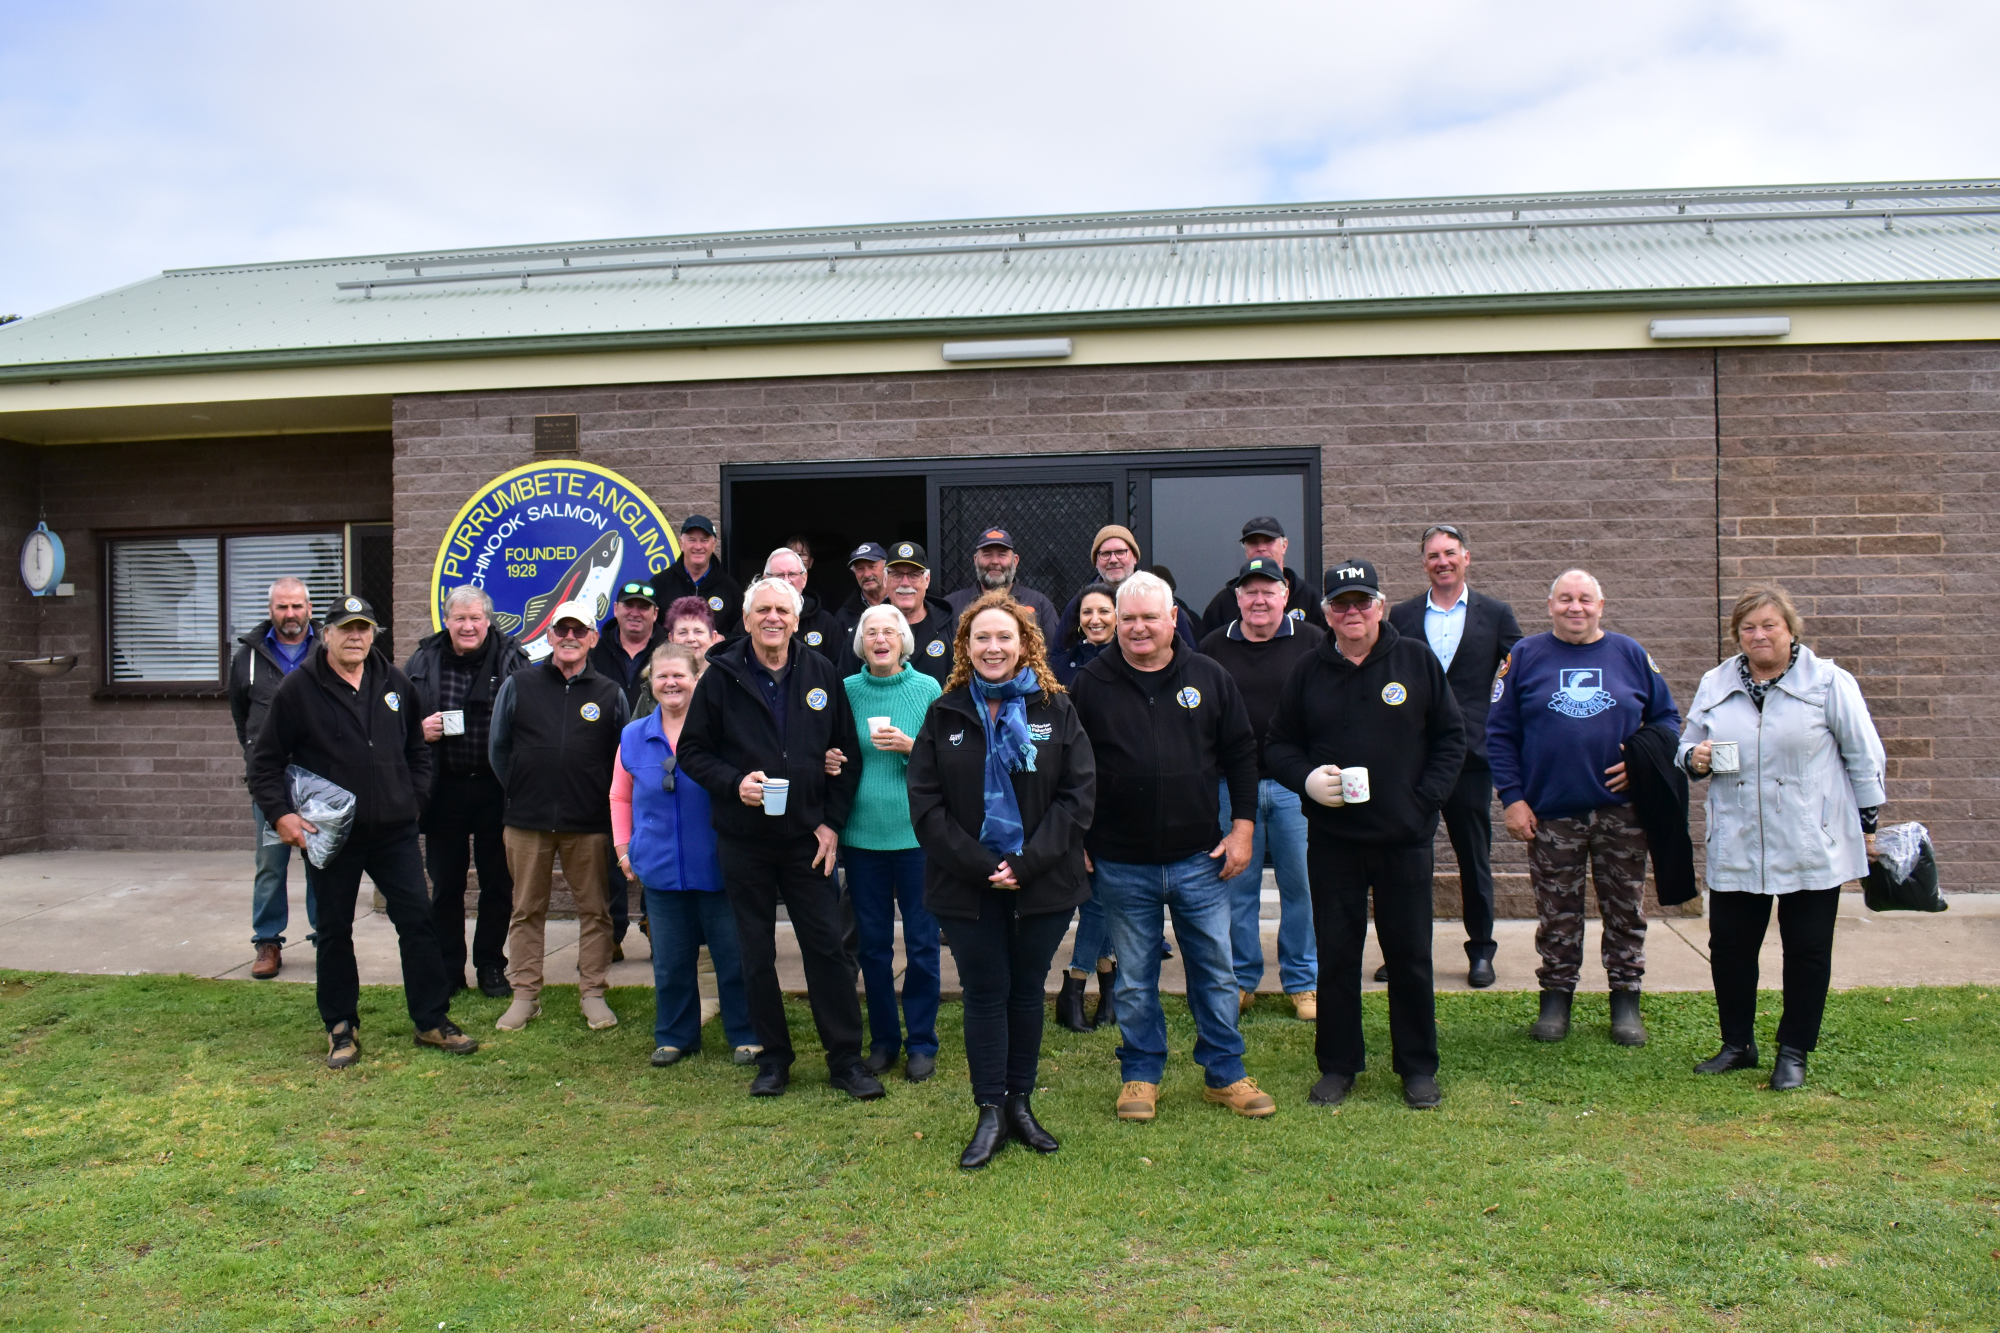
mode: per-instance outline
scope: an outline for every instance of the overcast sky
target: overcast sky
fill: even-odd
[[[2000,175],[1991,69],[2000,5],[1964,3],[1739,0],[1735,3],[1202,3],[798,4],[723,5],[572,0],[557,4],[344,1],[336,5],[0,0],[0,313],[36,313],[173,267],[736,228],[1499,191],[1908,179]]]

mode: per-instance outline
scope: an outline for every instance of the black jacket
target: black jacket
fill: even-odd
[[[1522,634],[1512,607],[1507,602],[1467,589],[1466,624],[1446,678],[1458,702],[1465,729],[1468,754],[1486,760],[1486,727],[1495,676]],[[1424,625],[1427,591],[1392,607],[1387,618],[1402,636],[1429,645]]]
[[[615,615],[599,628],[599,641],[591,651],[589,661],[591,668],[619,686],[625,695],[630,715],[641,701],[650,695],[650,685],[644,665],[654,649],[671,638],[669,628],[656,622],[651,638],[632,666],[629,683],[627,679],[627,665],[635,660],[626,653],[619,639],[619,627]]]
[[[1696,879],[1689,823],[1689,784],[1687,776],[1674,762],[1680,741],[1679,729],[1657,721],[1644,727],[1624,742],[1623,751],[1629,783],[1627,791],[1646,837],[1660,903],[1666,907],[1694,899],[1699,891]]]
[[[504,681],[512,674],[532,664],[517,638],[490,626],[481,652],[480,667],[465,701],[467,705],[482,705],[490,710]],[[414,691],[419,720],[439,711],[440,688],[438,682],[441,654],[451,650],[448,631],[440,631],[421,640],[403,668]]]
[[[925,903],[935,915],[977,919],[989,876],[1002,858],[978,841],[984,818],[985,730],[969,687],[961,687],[932,702],[910,755],[907,776],[912,822],[925,855]],[[1057,693],[1026,703],[1027,722],[1037,743],[1036,770],[1011,774],[1024,828],[1023,851],[1008,860],[1020,885],[1017,909],[1021,915],[1067,912],[1089,899],[1091,890],[1084,864],[1084,835],[1091,822],[1095,795],[1095,766],[1092,747],[1068,695]]]
[[[620,739],[629,711],[621,685],[587,664],[574,678],[566,678],[551,658],[508,677],[494,706],[489,744],[490,764],[504,786],[507,802],[504,823],[509,827],[542,831],[610,834],[609,793]]]
[[[707,602],[714,616],[716,630],[727,638],[739,635],[744,591],[743,585],[725,570],[718,559],[712,557],[707,571],[698,586],[685,569],[684,560],[677,560],[657,578],[655,585],[663,618],[673,602],[684,596],[697,596]]]
[[[915,650],[910,660],[911,664],[944,686],[952,674],[957,616],[945,600],[927,595],[924,600],[925,614],[923,621],[911,627],[915,641]],[[866,666],[853,650],[852,637],[854,623],[858,623],[860,612],[856,611],[856,620],[847,626],[847,637],[840,659],[839,671],[842,678],[863,671]]]
[[[1374,649],[1358,667],[1340,654],[1335,636],[1329,634],[1310,657],[1300,662],[1285,686],[1265,744],[1265,760],[1275,780],[1300,795],[1312,835],[1376,845],[1411,846],[1431,841],[1443,802],[1456,785],[1465,757],[1464,725],[1442,667],[1424,639],[1403,637],[1385,621]],[[1312,770],[1326,764],[1369,769],[1370,801],[1329,808],[1305,796],[1305,780]]]
[[[1176,641],[1170,664],[1156,673],[1134,670],[1114,644],[1076,675],[1074,705],[1092,744],[1098,771],[1097,801],[1087,845],[1093,857],[1134,864],[1167,864],[1212,851],[1221,839],[1219,786],[1226,781],[1233,811],[1254,811],[1257,799],[1257,744],[1240,694],[1230,675],[1218,664]]]
[[[1050,599],[1041,592],[1016,582],[1009,591],[1017,602],[1034,612],[1049,653],[1053,654],[1056,648],[1055,639],[1060,634],[1059,613]],[[972,586],[952,593],[945,599],[951,608],[954,624],[967,606],[985,594],[986,589],[976,583]]]
[[[268,618],[240,637],[231,661],[227,693],[239,743],[247,759],[274,696],[287,674],[264,640],[273,627]],[[319,649],[318,624],[310,627],[310,646],[307,659]]]
[[[378,650],[370,651],[358,691],[334,673],[322,645],[278,687],[252,749],[247,773],[253,798],[271,825],[295,810],[285,769],[294,763],[356,795],[355,827],[386,827],[418,821],[430,789],[434,764],[408,678]]]
[[[860,779],[860,745],[841,675],[821,657],[792,643],[785,680],[786,724],[783,736],[753,672],[760,670],[747,637],[719,647],[709,653],[710,665],[697,682],[678,750],[681,769],[710,792],[713,827],[720,834],[749,838],[809,834],[822,823],[838,832],[846,824]],[[737,788],[753,770],[790,780],[786,814],[775,818],[742,803]],[[826,750],[838,748],[848,757],[839,777],[827,777],[824,768]]]
[[[843,633],[840,618],[824,606],[817,594],[807,590],[802,596],[803,606],[799,619],[798,639],[832,663],[838,664],[851,648],[851,626]]]
[[[1312,589],[1297,572],[1288,568],[1284,570],[1287,586],[1286,613],[1296,620],[1302,620],[1322,630],[1326,629],[1322,604]],[[1240,617],[1234,588],[1226,586],[1216,594],[1202,614],[1201,621],[1207,634],[1225,629]]]
[[[1259,743],[1259,778],[1273,778],[1263,757],[1264,742],[1282,690],[1296,664],[1313,653],[1326,634],[1314,626],[1288,619],[1273,638],[1259,643],[1233,636],[1237,621],[1214,629],[1201,640],[1200,651],[1223,666],[1236,682]]]

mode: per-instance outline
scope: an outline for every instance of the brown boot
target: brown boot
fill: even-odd
[[[250,976],[255,979],[263,980],[274,979],[282,969],[281,945],[274,942],[256,944],[256,956],[250,971]]]
[[[1204,1099],[1210,1102],[1225,1105],[1241,1116],[1259,1118],[1273,1114],[1276,1108],[1274,1098],[1259,1089],[1253,1079],[1246,1077],[1224,1088],[1204,1087]]]
[[[1123,1084],[1117,1104],[1117,1117],[1122,1120],[1150,1121],[1155,1118],[1159,1085],[1142,1081],[1127,1081]]]

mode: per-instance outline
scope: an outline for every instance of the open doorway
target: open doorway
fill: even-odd
[[[726,487],[728,498],[724,523],[730,573],[746,584],[761,572],[767,555],[795,535],[806,537],[814,557],[807,585],[826,608],[838,610],[856,591],[845,557],[862,542],[873,541],[886,545],[899,541],[928,542],[926,474],[886,471],[862,476],[819,476],[801,479],[738,480]]]

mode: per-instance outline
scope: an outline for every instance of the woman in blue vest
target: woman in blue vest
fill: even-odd
[[[705,664],[700,654],[681,643],[665,642],[654,650],[647,667],[651,695],[659,707],[624,727],[610,795],[614,843],[621,871],[643,885],[651,939],[656,992],[654,1067],[665,1067],[700,1049],[702,1019],[697,974],[699,948],[706,942],[713,962],[724,1025],[737,1064],[753,1063],[760,1051],[749,1019],[733,913],[724,891],[707,791],[679,773],[676,750],[697,680]]]

